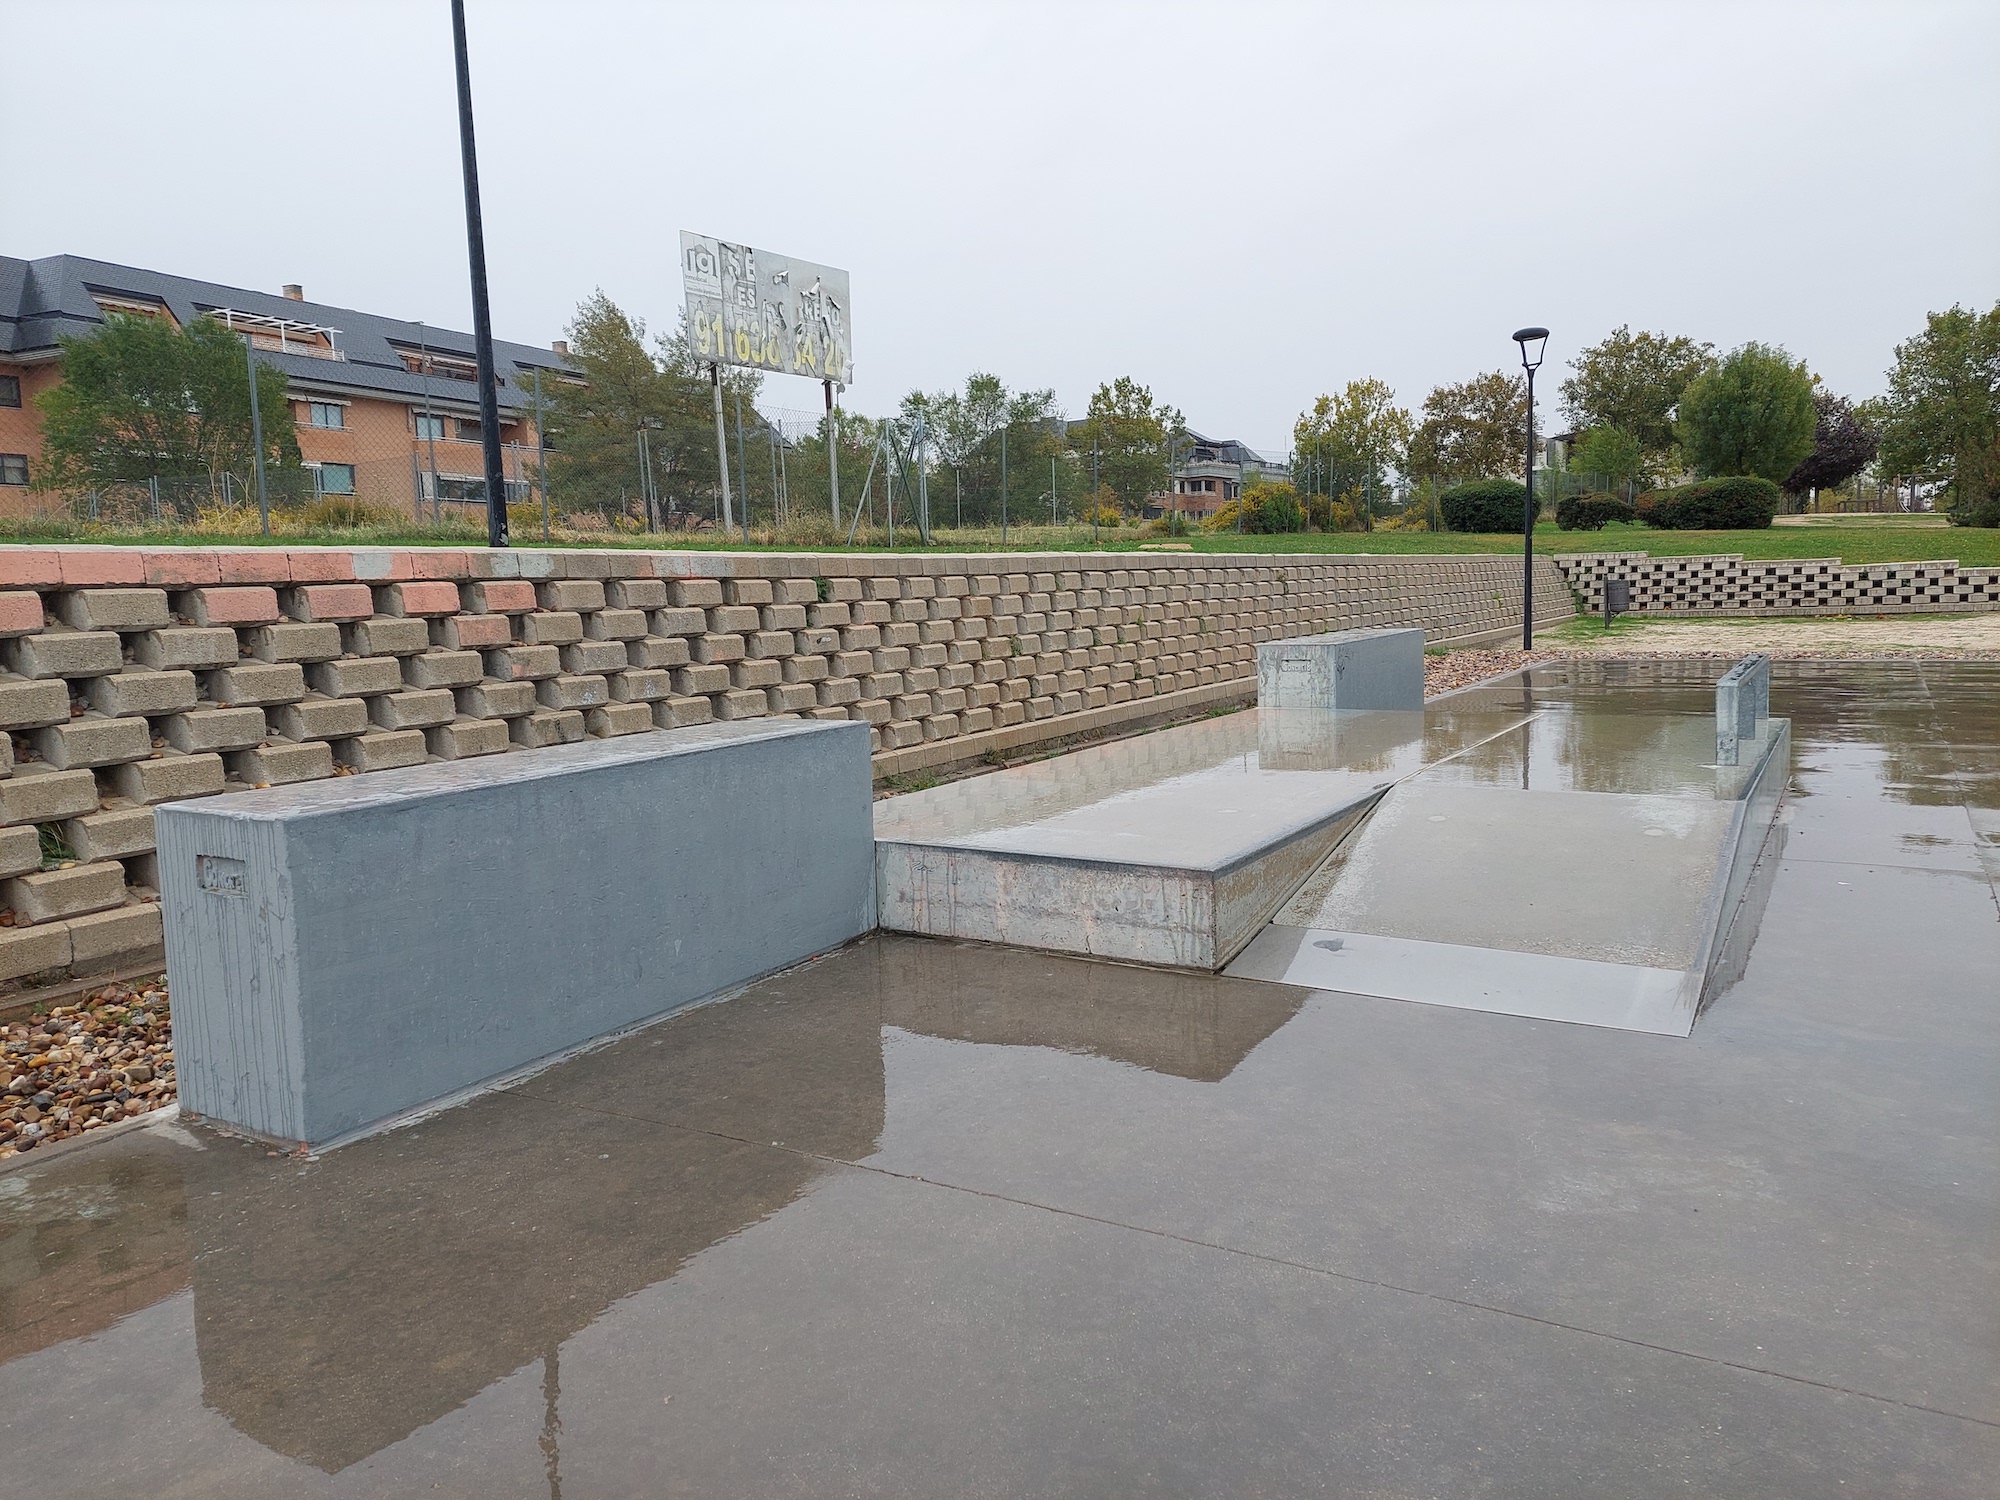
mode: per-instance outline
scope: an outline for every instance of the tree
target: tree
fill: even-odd
[[[1638,481],[1645,471],[1645,455],[1636,436],[1618,427],[1606,425],[1591,428],[1575,443],[1569,456],[1568,468],[1572,473],[1604,479],[1607,488]]]
[[[1880,461],[1886,471],[1943,486],[1952,519],[1960,525],[2000,526],[2000,302],[1990,310],[1982,314],[1959,307],[1928,315],[1924,332],[1897,347],[1885,399]]]
[[[1437,481],[1475,479],[1513,474],[1524,465],[1527,436],[1527,405],[1524,379],[1497,370],[1460,384],[1436,387],[1424,401],[1423,418],[1412,435],[1408,448],[1407,468],[1412,477]]]
[[[1878,454],[1880,434],[1847,399],[1821,388],[1814,393],[1816,423],[1812,450],[1783,481],[1783,489],[1793,496],[1803,496],[1811,491],[1832,488],[1855,476]]]
[[[1717,366],[1692,380],[1681,399],[1676,425],[1683,453],[1695,472],[1704,476],[1753,475],[1774,481],[1782,481],[1812,450],[1817,420],[1813,380],[1802,362],[1794,362],[1784,350],[1751,342],[1730,353]]]
[[[1063,455],[1066,423],[1053,390],[1009,392],[998,376],[978,371],[967,377],[964,392],[912,393],[901,404],[905,420],[923,414],[931,437],[932,457],[952,474],[953,498],[949,509],[934,495],[933,514],[963,513],[967,524],[991,524],[1000,521],[1001,433],[1006,433],[1007,514],[1016,522],[1032,522],[1038,505],[1047,506],[1050,455]],[[1067,493],[1082,493],[1073,481]]]
[[[1713,345],[1683,337],[1643,332],[1635,334],[1623,324],[1600,343],[1583,351],[1571,362],[1572,374],[1560,386],[1564,419],[1575,430],[1614,426],[1637,440],[1643,454],[1657,463],[1669,460],[1676,442],[1675,416],[1688,384],[1715,364]]]
[[[1169,478],[1168,459],[1169,441],[1185,433],[1184,419],[1176,408],[1155,402],[1151,390],[1125,375],[1097,388],[1090,399],[1086,416],[1073,438],[1079,453],[1096,455],[1102,486],[1113,492],[1121,509],[1129,514],[1138,512],[1147,496],[1164,492]]]
[[[38,398],[44,429],[44,460],[35,481],[41,489],[72,490],[159,477],[220,479],[226,471],[247,486],[255,463],[244,339],[213,319],[202,316],[181,329],[165,318],[111,313],[100,331],[63,340],[63,381]],[[258,380],[258,403],[268,466],[291,469],[301,461],[283,373],[266,366]]]
[[[1332,496],[1359,485],[1364,498],[1364,514],[1385,489],[1389,473],[1403,470],[1416,428],[1410,413],[1395,404],[1394,392],[1384,381],[1368,378],[1349,382],[1338,396],[1321,395],[1294,423],[1293,452],[1298,459],[1310,454],[1315,459],[1314,491]]]

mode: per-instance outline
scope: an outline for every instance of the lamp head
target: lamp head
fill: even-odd
[[[1542,361],[1545,344],[1550,331],[1542,327],[1528,327],[1516,331],[1512,337],[1521,347],[1523,368],[1531,371],[1537,369]]]

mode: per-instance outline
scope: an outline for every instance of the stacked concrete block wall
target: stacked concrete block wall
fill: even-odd
[[[161,945],[152,808],[163,802],[726,720],[785,716],[866,721],[882,774],[1254,696],[1259,642],[1331,629],[1414,624],[1434,639],[1467,640],[1507,628],[1519,613],[1519,563],[1503,558],[1188,557],[1121,554],[847,555],[457,550],[0,548],[0,983],[149,963]],[[1536,594],[1545,620],[1569,616],[1570,597],[1546,559]]]
[[[1671,615],[1739,614],[1784,615],[1871,613],[1973,612],[2000,609],[2000,567],[1963,567],[1955,560],[1845,566],[1839,559],[1747,560],[1738,554],[1655,558],[1644,552],[1558,555],[1554,561],[1586,612],[1601,612],[1606,578],[1623,578],[1631,584],[1631,612]]]

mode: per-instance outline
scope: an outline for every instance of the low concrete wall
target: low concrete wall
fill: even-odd
[[[1259,648],[1259,706],[1316,711],[1383,710],[1421,711],[1425,701],[1424,636],[1420,630],[1379,629],[1328,633],[1264,643]]]
[[[836,946],[875,926],[868,734],[860,724],[719,725],[471,764],[426,766],[373,777],[363,786],[320,785],[170,804],[159,810],[159,853],[182,1106],[191,1113],[277,1140],[327,1143]]]
[[[1954,613],[2000,610],[2000,567],[1962,567],[1954,560],[1845,566],[1838,558],[1747,561],[1739,554],[1655,558],[1644,552],[1555,555],[1554,562],[1587,613],[1601,613],[1605,579],[1622,578],[1631,584],[1630,610],[1634,613],[1701,616],[1718,614],[1767,615]]]
[[[104,547],[0,547],[0,900],[15,920],[0,923],[0,983],[155,962],[161,943],[152,807],[163,801],[295,784],[725,720],[803,718],[864,722],[881,776],[1252,699],[1259,642],[1336,628],[1416,626],[1434,641],[1470,641],[1507,628],[1519,612],[1520,567],[1513,558],[1097,554],[807,554],[556,550]],[[1548,623],[1574,612],[1552,562],[1537,559],[1539,616]],[[75,861],[45,860],[38,825],[64,840]]]

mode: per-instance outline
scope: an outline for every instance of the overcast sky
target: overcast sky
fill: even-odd
[[[1194,428],[1282,453],[1303,404],[1357,376],[1380,375],[1414,408],[1431,386],[1513,362],[1512,329],[1546,322],[1552,369],[1623,321],[1733,345],[1752,338],[1785,345],[1843,392],[1865,397],[1928,309],[2000,299],[2000,4],[1930,3],[1249,4],[772,4],[470,3],[468,7],[494,322],[500,336],[546,344],[594,286],[662,330],[679,316],[676,231],[686,227],[851,270],[858,379],[847,400],[866,412],[988,368],[1015,386],[1050,386],[1078,414],[1097,382],[1130,373],[1182,408]],[[442,1],[118,5],[87,0],[0,0],[7,149],[0,154],[0,254],[68,252],[266,290],[299,280],[313,300],[469,328],[448,6]],[[819,396],[808,381],[771,377],[768,404],[809,409]]]

